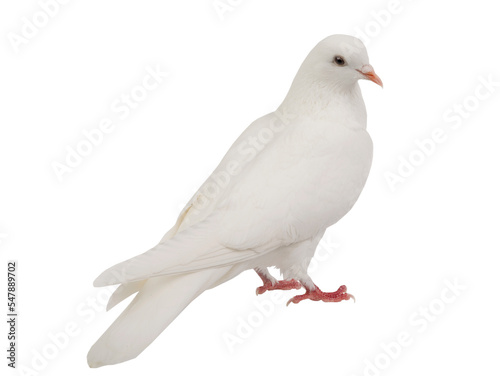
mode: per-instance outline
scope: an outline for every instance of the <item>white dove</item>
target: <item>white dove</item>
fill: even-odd
[[[319,42],[308,55],[299,70],[286,97],[277,110],[254,121],[233,144],[217,168],[182,210],[175,225],[154,248],[138,256],[113,266],[101,274],[94,282],[95,287],[120,284],[108,302],[108,310],[127,297],[137,292],[132,302],[92,347],[88,354],[88,365],[95,367],[119,363],[135,358],[173,321],[186,306],[204,291],[227,281],[248,269],[254,269],[264,281],[257,294],[270,290],[305,288],[305,294],[296,296],[289,301],[295,303],[305,299],[338,302],[352,298],[343,285],[334,293],[322,292],[307,274],[308,265],[324,232],[350,210],[360,195],[370,170],[372,158],[372,141],[366,130],[366,111],[358,80],[368,79],[382,86],[382,82],[371,66],[363,43],[352,36],[332,35]],[[267,270],[272,266],[279,268],[285,280],[277,281]]]

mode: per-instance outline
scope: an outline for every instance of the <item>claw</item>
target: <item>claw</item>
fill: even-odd
[[[355,304],[356,302],[356,297],[355,299],[354,295],[350,294],[346,294],[349,298],[345,300],[347,300],[352,299]]]

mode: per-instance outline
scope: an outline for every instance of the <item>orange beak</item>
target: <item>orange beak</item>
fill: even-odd
[[[364,76],[364,78],[369,80],[379,85],[383,88],[383,84],[381,79],[380,78],[375,72],[373,68],[370,64],[366,64],[360,69],[362,70],[356,70]]]

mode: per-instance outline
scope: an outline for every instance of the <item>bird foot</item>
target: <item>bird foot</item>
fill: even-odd
[[[272,281],[268,280],[264,282],[263,286],[258,287],[256,290],[256,294],[258,295],[262,294],[267,291],[274,290],[285,290],[298,289],[302,288],[302,286],[300,282],[296,280],[292,279],[288,280],[275,281],[274,285]]]
[[[336,292],[326,293],[328,292],[323,292],[316,286],[316,290],[307,290],[305,294],[296,296],[291,299],[287,302],[287,306],[291,303],[296,304],[305,299],[309,299],[314,301],[335,302],[339,302],[343,300],[348,300],[352,298],[355,302],[355,299],[353,295],[346,293],[347,289],[345,285],[341,285]]]

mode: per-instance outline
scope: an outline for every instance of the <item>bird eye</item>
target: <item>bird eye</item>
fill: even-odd
[[[343,57],[339,55],[338,55],[334,57],[333,61],[336,65],[341,66],[347,65],[346,64],[346,63]]]

